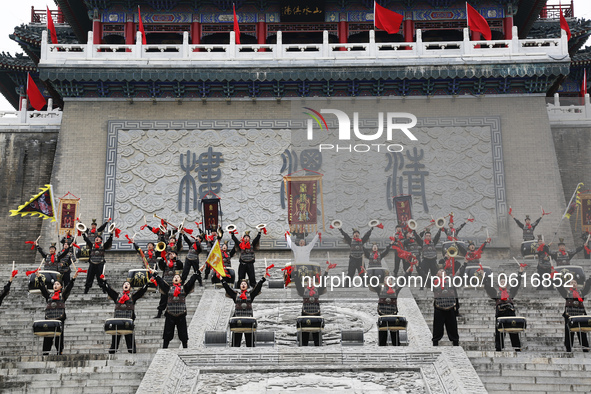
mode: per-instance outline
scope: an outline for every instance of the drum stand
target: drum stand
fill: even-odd
[[[588,331],[585,331],[581,330],[581,325],[579,321],[577,324],[569,327],[569,334],[568,339],[571,350],[571,352],[575,341],[575,337],[578,337],[577,333],[581,336],[579,339],[579,343],[581,346],[583,350],[588,349],[590,348],[583,347],[582,340],[583,335],[587,335]],[[575,335],[572,336],[572,343],[571,340],[571,333]],[[588,336],[587,339],[589,340]]]
[[[53,344],[55,344],[51,347],[54,347],[55,345],[56,338],[58,337],[57,332],[57,326],[54,330],[53,337]],[[35,336],[42,337],[44,340],[45,336],[38,335],[34,333],[34,337],[32,339],[32,347],[35,348],[35,343],[34,345],[35,340]],[[41,346],[40,356],[44,356],[43,352],[43,348]],[[48,356],[51,352],[51,348],[50,348]],[[57,354],[59,355],[59,350]],[[62,328],[62,333],[63,331],[63,327]],[[63,321],[62,324],[63,325]]]
[[[119,350],[119,346],[117,346],[117,340],[116,336],[121,335],[118,345],[121,345],[121,341],[125,341],[126,343],[125,336],[126,335],[118,334],[118,329],[119,328],[115,327],[115,335],[114,333],[115,338],[115,342],[116,348],[114,349],[109,348],[107,353],[110,355],[112,354],[116,354]],[[132,349],[134,348],[135,340],[135,328],[131,334],[132,336]],[[114,352],[110,354],[109,350],[114,350]],[[113,336],[113,333],[109,335]],[[127,342],[126,345],[127,347]],[[136,351],[137,353],[137,348]]]

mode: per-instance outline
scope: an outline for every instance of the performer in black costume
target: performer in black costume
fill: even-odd
[[[166,257],[158,260],[159,267],[162,272],[162,279],[167,283],[172,283],[175,275],[183,273],[183,263],[177,259],[177,255],[175,251],[170,251],[165,255]],[[169,298],[167,293],[161,291],[161,296],[159,304],[157,308],[158,312],[155,318],[161,318],[163,313],[167,306],[167,302]],[[198,271],[195,274],[200,283],[202,283],[200,271]],[[182,275],[181,280],[182,282]]]
[[[437,253],[436,246],[439,241],[442,229],[440,227],[434,238],[431,238],[431,232],[427,230],[424,234],[424,239],[421,239],[414,230],[414,238],[419,246],[421,247],[421,254],[422,258],[418,267],[421,273],[423,279],[423,283],[426,283],[426,279],[429,275],[434,276],[436,275],[438,270],[437,263]]]
[[[175,274],[172,279],[172,283],[170,284],[160,277],[152,269],[151,273],[157,282],[159,291],[167,296],[165,316],[165,322],[163,336],[163,348],[166,349],[174,336],[174,329],[177,328],[178,336],[184,349],[188,347],[188,337],[186,317],[187,312],[186,307],[186,296],[190,294],[194,289],[195,283],[201,277],[197,274],[193,274],[187,283],[183,283],[180,274]]]
[[[11,276],[9,280],[0,293],[0,305],[1,305],[4,298],[8,295],[10,290],[11,284],[13,280],[16,276],[18,274],[18,270],[13,270],[11,274]]]
[[[96,219],[92,219],[91,227],[87,229],[85,233],[87,237],[90,241],[92,243],[94,243],[95,239],[96,236],[101,235],[108,224],[110,220],[110,219],[105,222],[101,225],[101,226],[97,228],[97,224]]]
[[[314,286],[313,281],[304,286],[303,280],[294,280],[298,293],[299,294],[303,294],[303,301],[301,315],[304,316],[321,316],[319,297],[327,292],[326,286]],[[301,332],[301,346],[308,346],[310,332]],[[319,274],[316,278],[316,283],[321,284],[325,284],[327,283],[326,279],[329,269],[328,266],[323,275],[323,280],[320,279]],[[320,333],[315,331],[312,335],[315,346],[320,346]]]
[[[390,315],[398,315],[397,300],[401,288],[397,286],[392,287],[388,285],[387,277],[384,277],[383,284],[380,284],[376,291],[379,298],[378,302],[377,311],[379,316]],[[378,330],[378,346],[386,346],[388,338],[388,331]],[[400,346],[399,332],[397,331],[390,331],[391,341],[393,346]]]
[[[523,231],[523,240],[526,241],[533,240],[535,239],[534,232],[534,231],[536,227],[539,223],[541,221],[542,217],[538,218],[534,223],[531,223],[531,220],[528,214],[525,217],[525,224],[521,223],[518,219],[514,218],[512,214],[511,215],[512,216],[516,223]]]
[[[221,248],[223,265],[224,269],[228,269],[231,268],[231,259],[234,255],[236,252],[236,248],[232,248],[232,249],[228,251],[228,241],[224,241],[220,248]],[[212,276],[211,281],[212,279],[212,284],[219,283],[221,282],[220,277],[220,276],[217,272]]]
[[[201,277],[201,272],[199,269],[199,254],[203,251],[201,244],[203,240],[203,236],[200,234],[195,237],[195,241],[191,241],[191,240],[187,234],[183,233],[183,237],[188,247],[188,252],[185,259],[182,276],[183,282],[187,278],[190,272],[191,266],[196,274],[198,271]]]
[[[350,250],[348,271],[347,276],[352,280],[357,271],[360,275],[362,273],[362,269],[363,257],[364,252],[363,245],[369,240],[373,227],[371,227],[363,236],[363,237],[359,239],[360,233],[357,229],[353,229],[352,237],[345,233],[342,228],[338,228],[344,238],[344,242],[350,246]]]
[[[223,277],[221,281],[228,296],[233,299],[235,306],[233,317],[253,317],[252,307],[252,303],[261,291],[263,283],[266,281],[264,275],[261,280],[257,283],[251,291],[248,291],[248,284],[245,278],[239,281],[239,286],[240,294],[231,288],[226,281]],[[242,333],[233,333],[232,340],[232,347],[240,347],[242,339]],[[245,341],[247,347],[253,347],[254,345],[253,333],[244,333]]]
[[[56,337],[48,336],[43,339],[43,355],[48,355],[55,340],[55,347],[59,355],[62,354],[64,346],[64,336],[66,315],[65,304],[69,296],[79,272],[76,272],[67,286],[64,289],[59,281],[55,281],[53,284],[53,294],[50,295],[43,281],[39,281],[39,288],[46,301],[45,318],[47,320],[60,320],[62,323],[62,330],[61,335]],[[39,278],[40,274],[38,270],[35,275]]]
[[[255,250],[258,246],[261,236],[260,230],[251,244],[250,232],[246,230],[241,241],[238,240],[233,232],[232,235],[232,239],[234,242],[234,246],[240,253],[239,261],[240,263],[238,273],[238,283],[248,275],[249,283],[253,289],[256,284],[254,264],[255,262]]]
[[[42,257],[44,261],[44,269],[54,271],[59,271],[60,264],[60,260],[64,258],[69,252],[69,249],[65,249],[60,252],[60,254],[56,254],[56,243],[52,243],[49,249],[49,254],[46,254],[43,250],[39,245],[37,241],[35,244],[39,253]]]
[[[97,282],[104,270],[105,258],[105,251],[111,249],[113,238],[113,234],[110,235],[107,241],[103,244],[101,235],[96,235],[93,243],[86,234],[82,234],[84,239],[90,252],[88,273],[86,278],[84,294],[87,294],[92,286],[95,276],[97,280]]]
[[[571,352],[574,339],[574,332],[570,332],[568,325],[569,317],[586,315],[586,311],[584,305],[584,297],[588,294],[591,289],[591,279],[587,279],[582,290],[579,289],[578,283],[574,280],[570,281],[569,285],[573,287],[556,287],[561,296],[565,299],[565,309],[563,315],[565,323],[565,331],[564,342],[567,352]],[[583,352],[589,352],[589,344],[588,337],[586,332],[576,332],[580,343],[583,347]]]
[[[131,284],[127,281],[123,283],[122,289],[123,293],[121,295],[111,287],[105,279],[99,279],[98,283],[101,288],[115,303],[115,307],[114,318],[129,319],[135,320],[135,304],[146,292],[148,288],[147,282],[141,289],[134,293],[131,293]],[[136,346],[133,334],[126,334],[125,339],[129,354],[130,353],[136,353]],[[121,339],[121,335],[112,335],[111,348],[110,346],[109,353],[114,354],[118,348]]]
[[[519,274],[517,285],[514,287],[507,288],[507,281],[505,278],[499,279],[499,289],[495,289],[493,286],[493,278],[489,276],[484,282],[485,291],[496,302],[495,314],[495,318],[516,316],[515,312],[514,299],[520,287],[521,281],[521,277]],[[496,324],[495,325],[495,351],[501,351],[504,347],[504,342],[505,334],[498,331]],[[509,333],[510,337],[511,343],[515,351],[521,351],[521,343],[518,333]],[[523,273],[525,267],[521,265],[519,272]]]
[[[436,273],[440,280],[440,285],[433,288],[434,296],[433,340],[433,346],[437,346],[444,333],[444,327],[447,332],[447,336],[454,346],[459,346],[459,336],[457,324],[457,317],[456,313],[459,308],[457,293],[455,287],[451,286],[443,280],[445,272],[442,268]]]
[[[556,265],[559,266],[570,265],[570,261],[574,256],[585,248],[585,246],[588,246],[588,242],[587,242],[574,250],[567,251],[564,241],[561,237],[558,244],[558,251],[549,253],[552,259],[556,261]]]
[[[404,248],[405,235],[401,225],[396,225],[394,236],[390,238],[393,244],[401,248]],[[398,254],[399,253],[395,253],[394,266],[393,276],[397,276],[400,267],[400,263],[402,260]]]

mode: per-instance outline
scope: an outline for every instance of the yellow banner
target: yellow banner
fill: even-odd
[[[52,219],[52,222],[56,221],[56,212],[54,204],[52,189],[51,185],[45,185],[45,187],[41,188],[41,192],[34,196],[27,202],[25,204],[21,205],[15,210],[10,210],[11,216],[14,216],[19,214],[22,216],[31,215],[33,216],[38,215],[44,219]]]
[[[224,269],[221,249],[219,244],[219,240],[216,240],[216,242],[212,248],[207,258],[206,263],[210,265],[222,278],[227,276]]]

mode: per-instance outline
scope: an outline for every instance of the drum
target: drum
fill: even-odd
[[[467,275],[467,279],[464,287],[483,287],[483,280],[482,280],[485,276],[488,277],[493,273],[491,268],[487,266],[483,266],[481,271],[479,265],[474,265],[470,266],[466,266],[465,273]],[[476,280],[469,280],[473,277],[478,277],[478,281],[476,284]]]
[[[298,264],[292,265],[293,267],[291,274],[291,281],[295,283],[296,279],[297,280],[301,281],[303,277],[308,277],[313,278],[317,275],[322,275],[322,269],[318,263],[308,262],[310,263]],[[303,297],[303,290],[307,287],[297,287],[299,296]]]
[[[231,268],[226,268],[227,274],[226,279],[227,283],[231,284],[232,287],[235,282],[236,278],[235,270]],[[217,284],[217,283],[221,283],[220,279],[218,278],[216,272],[212,272],[212,283]]]
[[[515,333],[525,331],[527,327],[526,317],[514,316],[510,316],[508,317],[498,317],[496,322],[497,330],[500,332],[511,333]]]
[[[591,332],[591,315],[587,316],[573,316],[568,319],[568,327],[571,332]]]
[[[149,279],[148,271],[145,269],[132,269],[128,271],[127,280],[130,284],[134,290],[138,290],[142,288],[148,282],[148,290],[156,291],[156,287]]]
[[[405,317],[397,315],[383,315],[378,318],[377,326],[379,331],[395,331],[406,330],[407,326],[407,321]]]
[[[301,316],[297,318],[296,325],[298,331],[309,332],[318,332],[324,330],[324,318],[320,316]]]
[[[577,281],[577,283],[582,285],[586,278],[585,274],[581,266],[568,265],[556,267],[557,275],[561,276],[563,280],[568,286],[571,278]],[[572,274],[572,276],[568,274]]]
[[[521,247],[521,255],[525,257],[529,256],[533,257],[537,255],[537,250],[539,246],[538,241],[536,240],[529,240],[531,241],[526,241],[522,242]]]
[[[134,321],[131,319],[116,318],[106,319],[104,326],[105,333],[111,335],[125,335],[132,334],[134,330]]]
[[[49,336],[52,337],[56,336],[60,336],[62,332],[62,322],[59,320],[37,320],[39,321],[34,321],[33,326],[33,333],[38,336],[45,337]]]
[[[447,251],[450,246],[455,245],[455,246],[458,250],[459,251],[460,250],[457,245],[461,245],[466,251],[468,246],[465,242],[461,241],[447,241],[442,243],[442,254],[444,258],[445,256]],[[463,257],[459,253],[456,259]]]
[[[383,284],[383,279],[389,275],[389,271],[386,269],[381,267],[379,268],[367,268],[367,274],[368,278],[367,281],[369,290],[373,292],[377,292],[381,284]],[[370,279],[377,276],[378,280],[374,279]]]
[[[229,323],[231,333],[232,332],[242,333],[246,333],[255,332],[257,328],[257,322],[255,318],[251,317],[231,317]]]
[[[39,285],[40,285],[40,281],[44,283],[49,292],[53,289],[53,283],[56,281],[61,281],[61,274],[56,271],[39,271],[40,276],[38,278],[35,273],[34,273],[29,276],[29,285],[28,283],[29,292],[35,294],[39,294],[40,290]]]
[[[90,253],[90,251],[86,245],[84,246],[82,246],[79,252],[79,255],[78,260],[84,262],[85,262],[89,261]]]

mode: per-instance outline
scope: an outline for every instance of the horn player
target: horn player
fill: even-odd
[[[357,271],[360,275],[362,272],[362,266],[364,251],[363,245],[369,240],[372,231],[374,227],[371,227],[360,239],[360,231],[354,228],[351,237],[340,227],[339,230],[344,238],[344,242],[350,246],[349,263],[347,276],[352,280]]]

